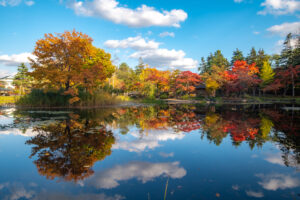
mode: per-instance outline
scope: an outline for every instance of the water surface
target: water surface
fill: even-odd
[[[140,199],[163,199],[166,191],[166,199],[273,199],[300,199],[300,111],[291,105],[260,105],[226,106],[221,107],[193,105],[158,106],[111,108],[92,110],[28,110],[6,109],[0,110],[0,199],[16,200],[33,199],[59,200],[72,199],[98,199],[103,200]]]

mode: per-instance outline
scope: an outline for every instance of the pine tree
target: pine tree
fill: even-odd
[[[139,63],[136,67],[135,71],[138,76],[145,68],[145,65],[142,58],[139,58]]]
[[[246,57],[246,60],[248,64],[252,64],[257,62],[257,53],[254,47],[252,47],[252,48],[249,55]]]
[[[208,66],[206,61],[205,61],[204,57],[201,57],[201,62],[199,67],[198,70],[200,74],[204,73],[208,70]]]
[[[264,64],[264,62],[269,62],[270,56],[266,54],[265,53],[263,49],[260,49],[258,52],[256,63],[256,65],[259,69],[260,70],[261,70]]]
[[[286,37],[286,38],[283,45],[283,50],[281,52],[281,57],[279,61],[280,67],[284,68],[288,68],[289,66],[293,64],[293,51],[291,41],[292,43],[292,35],[290,32]]]
[[[13,85],[17,87],[19,90],[19,94],[22,95],[26,93],[24,92],[28,89],[31,79],[31,78],[28,74],[28,69],[24,63],[21,63],[18,67],[18,72],[14,77],[13,81]]]
[[[237,61],[241,61],[245,59],[243,55],[242,50],[241,52],[238,48],[233,52],[233,56],[231,61],[231,65],[232,65]]]

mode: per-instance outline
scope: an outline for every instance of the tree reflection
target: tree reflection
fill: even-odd
[[[85,111],[77,112],[78,114],[69,114],[63,118],[57,117],[56,121],[49,123],[43,123],[33,128],[33,132],[38,134],[27,142],[27,144],[33,145],[31,157],[37,156],[37,160],[34,161],[40,173],[51,179],[58,177],[71,181],[77,181],[89,176],[93,173],[92,167],[95,162],[103,159],[111,153],[112,144],[116,141],[112,132],[107,130],[106,127],[110,127],[114,130],[118,130],[122,134],[135,134],[135,142],[140,145],[139,140],[150,141],[152,145],[158,143],[159,134],[167,134],[173,138],[172,134],[178,134],[182,139],[186,133],[193,134],[201,133],[201,138],[205,138],[216,145],[221,145],[225,138],[229,138],[234,146],[238,146],[244,143],[248,145],[252,149],[255,147],[261,148],[266,142],[275,142],[279,147],[282,152],[282,158],[286,166],[300,166],[300,114],[295,111],[286,111],[275,106],[264,106],[260,105],[242,106],[229,106],[217,107],[213,106],[207,107],[196,105],[166,105],[162,106],[156,106],[134,107]],[[35,113],[36,117],[32,113],[26,116],[23,112],[19,112],[14,123],[19,124],[17,127],[22,129],[24,123],[38,122],[44,113]],[[136,149],[132,143],[126,142],[127,149]],[[138,150],[143,151],[146,147]],[[138,130],[138,132],[133,133],[133,131]]]
[[[111,150],[112,144],[116,141],[111,131],[107,131],[105,127],[95,120],[82,119],[78,119],[78,116],[71,114],[71,118],[63,121],[64,122],[56,122],[46,125],[34,127],[33,131],[39,134],[26,142],[26,144],[33,145],[32,150],[31,157],[36,156],[38,158],[34,162],[38,169],[39,173],[50,179],[58,178],[62,178],[67,181],[76,181],[81,180],[93,174],[92,166],[97,160],[102,160],[107,156],[111,154]]]

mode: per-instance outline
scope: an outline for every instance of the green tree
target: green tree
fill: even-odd
[[[238,48],[233,52],[233,56],[231,61],[231,65],[232,65],[236,62],[234,61],[241,61],[245,59],[243,55],[242,50],[241,52]]]
[[[204,73],[208,71],[208,66],[207,62],[206,62],[204,57],[201,57],[201,62],[199,67],[198,70],[200,74]]]
[[[247,63],[250,64],[257,63],[257,53],[254,47],[253,46],[250,52],[250,53],[246,58]]]
[[[264,64],[264,62],[269,62],[270,56],[266,54],[265,53],[263,49],[260,49],[258,52],[256,63],[256,67],[257,66],[259,70],[261,70]]]
[[[289,66],[293,64],[293,56],[292,39],[292,35],[290,32],[286,37],[285,42],[284,40],[283,48],[281,52],[281,56],[279,60],[280,67],[285,68],[285,69],[289,67]]]
[[[13,83],[13,84],[17,89],[20,95],[24,95],[29,89],[30,87],[30,83],[32,80],[32,76],[31,78],[28,74],[28,69],[24,63],[21,63],[18,67],[18,73],[14,76]]]
[[[142,58],[139,58],[139,63],[136,67],[135,71],[137,75],[141,74],[144,69],[145,69],[145,65]]]

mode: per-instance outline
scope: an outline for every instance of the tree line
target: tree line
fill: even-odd
[[[141,58],[139,64],[134,68],[129,67],[126,63],[122,63],[118,66],[114,65],[111,59],[111,55],[102,49],[93,46],[92,39],[87,35],[73,30],[72,32],[66,31],[60,34],[45,34],[44,38],[37,41],[33,54],[36,59],[30,59],[30,65],[32,70],[28,70],[26,66],[22,64],[18,67],[18,72],[14,78],[14,84],[18,93],[22,95],[30,92],[32,88],[36,88],[41,89],[45,92],[58,90],[59,94],[68,96],[68,103],[73,104],[82,101],[87,97],[81,94],[93,95],[103,91],[115,94],[128,94],[143,98],[166,98],[173,97],[188,98],[196,96],[196,91],[202,89],[206,90],[205,96],[228,96],[261,95],[267,94],[287,96],[288,95],[295,96],[299,92],[300,54],[300,35],[288,34],[284,43],[283,48],[280,54],[270,55],[266,54],[263,49],[256,51],[254,47],[246,57],[238,48],[233,53],[232,59],[229,61],[225,58],[220,50],[210,54],[206,59],[202,57],[199,68],[197,73],[189,71],[171,70],[161,70],[144,64]]]

